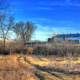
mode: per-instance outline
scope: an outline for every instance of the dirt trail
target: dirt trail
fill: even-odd
[[[0,80],[80,80],[80,75],[67,74],[70,72],[67,73],[63,72],[62,72],[58,70],[54,70],[56,69],[49,67],[51,68],[47,67],[49,63],[49,60],[46,58],[41,57],[39,58],[36,56],[28,56],[18,55],[14,55],[12,56],[5,56],[7,57],[0,56]]]
[[[31,64],[32,66],[35,66],[36,69],[37,69],[37,72],[39,70],[40,72],[45,72],[46,74],[40,73],[39,75],[38,73],[35,73],[38,76],[38,78],[41,77],[41,79],[47,78],[48,80],[54,80],[53,78],[55,77],[58,78],[56,80],[69,80],[70,79],[70,80],[77,80],[80,79],[80,72],[75,72],[73,71],[73,72],[69,72],[64,70],[60,70],[60,69],[57,70],[57,69],[54,68],[50,70],[50,69],[48,69],[46,67],[36,66],[35,64],[33,64],[30,62],[29,59],[26,58],[26,57],[24,57],[24,61],[25,61],[25,63],[28,63]],[[77,79],[76,76],[79,76],[79,78]],[[51,76],[53,76],[52,79]],[[48,74],[47,76],[46,74]],[[46,76],[45,75],[46,75]],[[68,78],[68,79],[67,79]]]

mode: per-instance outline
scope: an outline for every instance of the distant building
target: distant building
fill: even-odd
[[[76,33],[74,34],[58,34],[52,37],[53,38],[48,38],[48,42],[62,42],[66,41],[71,43],[75,43],[79,44],[80,42],[80,33]]]

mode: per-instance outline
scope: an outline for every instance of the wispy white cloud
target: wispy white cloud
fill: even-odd
[[[42,25],[47,26],[45,25],[50,26],[65,27],[63,26],[68,27],[78,26],[76,27],[80,26],[80,23],[78,22],[76,22],[72,20],[57,20],[45,17],[37,17],[35,18],[30,18],[30,20],[34,21],[36,23],[41,24],[42,22]]]
[[[45,1],[40,2],[39,5],[42,6],[46,7],[44,6],[48,7],[47,6],[49,7],[56,6],[75,6],[80,7],[80,3],[76,0],[75,0],[76,2],[76,3],[71,0],[64,0],[63,2],[59,1],[56,0],[55,2],[54,0],[48,3]]]
[[[65,33],[74,33],[75,31],[76,30],[71,27],[65,27],[65,26],[61,28],[62,27],[50,26],[45,26],[38,24],[37,25],[37,29],[33,35],[32,40],[36,40],[45,41],[49,38],[56,34]]]
[[[32,9],[39,10],[54,10],[50,7],[42,6],[38,6],[40,7],[34,8]]]

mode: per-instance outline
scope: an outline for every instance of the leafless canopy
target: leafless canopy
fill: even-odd
[[[25,22],[27,23],[21,22],[18,23],[17,22],[14,28],[14,32],[15,32],[17,36],[17,40],[18,40],[25,44],[26,42],[31,40],[32,35],[35,30],[36,26],[31,22]]]
[[[8,40],[8,33],[12,28],[14,24],[14,18],[11,16],[9,16],[9,17],[4,14],[2,15],[0,15],[0,38],[2,38],[4,42],[4,48],[5,46],[5,42],[7,38]]]

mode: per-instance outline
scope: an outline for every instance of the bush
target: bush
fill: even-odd
[[[0,54],[2,55],[6,55],[10,54],[10,49],[8,48],[0,47]]]
[[[40,55],[47,55],[48,53],[48,51],[46,47],[41,47],[37,46],[33,51],[33,54]]]

